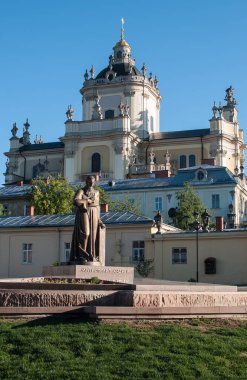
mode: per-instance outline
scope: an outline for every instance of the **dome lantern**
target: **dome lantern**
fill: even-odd
[[[130,63],[131,60],[132,62],[131,55],[131,48],[130,46],[124,38],[124,26],[123,28],[124,23],[124,19],[122,17],[121,22],[122,26],[121,27],[121,37],[119,41],[116,44],[113,49],[113,55],[114,63]]]

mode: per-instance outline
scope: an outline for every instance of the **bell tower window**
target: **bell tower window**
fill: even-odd
[[[117,58],[120,59],[122,58],[122,53],[123,52],[119,51],[117,53]]]
[[[109,119],[114,118],[114,110],[106,110],[105,113],[105,119]]]
[[[92,163],[91,168],[93,173],[98,172],[101,170],[101,157],[99,153],[94,153],[92,156]]]

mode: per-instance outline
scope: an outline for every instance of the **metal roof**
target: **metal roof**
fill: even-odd
[[[28,216],[6,217],[0,217],[0,229],[9,228],[20,228],[43,227],[53,227],[72,226],[74,225],[75,215],[73,214],[68,214],[64,215],[54,215]],[[103,223],[107,225],[114,224],[150,224],[153,222],[152,219],[129,212],[110,212],[106,213],[101,213],[101,219]]]
[[[62,142],[51,142],[47,143],[35,144],[30,144],[22,146],[19,150],[22,151],[34,151],[38,150],[55,149],[64,148],[64,143]]]
[[[183,187],[185,182],[189,182],[193,185],[200,186],[210,185],[233,184],[238,182],[233,175],[226,167],[206,165],[202,165],[183,169],[179,169],[177,174],[175,177],[163,178],[144,178],[120,180],[108,181],[101,181],[96,184],[101,187],[106,191],[113,192],[132,190],[159,189],[177,187]],[[25,197],[27,193],[31,190],[32,185],[25,185],[21,186],[13,185],[8,185],[0,188],[0,200],[6,198],[18,198]],[[200,168],[207,171],[208,179],[207,181],[195,181],[195,172],[200,169]],[[71,183],[76,186],[85,186],[84,182]]]
[[[139,179],[134,179],[120,180],[104,182],[103,183],[99,182],[98,185],[104,189],[106,191],[111,191],[132,190],[152,188],[159,188],[168,187],[172,180],[172,178],[141,178]]]
[[[153,189],[157,189],[179,187],[183,187],[185,182],[189,182],[193,185],[200,186],[211,185],[230,184],[237,183],[237,180],[233,176],[233,175],[226,167],[218,166],[206,165],[201,165],[183,169],[179,169],[177,174],[175,177],[163,178],[147,178],[127,180],[119,180],[106,182],[97,184],[101,187],[106,191],[113,192],[117,191]],[[196,181],[195,174],[200,168],[207,171],[207,181]]]
[[[112,67],[112,71],[114,71],[115,72],[117,77],[119,76],[123,76],[130,75],[130,69],[132,69],[132,74],[142,76],[143,74],[138,70],[136,66],[132,66],[131,68],[130,64],[123,63],[119,63],[117,64],[113,64]],[[109,71],[111,71],[109,67],[109,66],[105,68],[96,76],[96,79],[105,78],[106,73]]]
[[[32,186],[30,185],[22,185],[24,186],[16,185],[6,185],[8,186],[1,187],[0,190],[0,198],[3,197],[11,197],[16,198],[23,197],[31,190]]]
[[[150,134],[150,140],[170,139],[184,138],[199,137],[203,136],[210,135],[210,128],[203,128],[205,129],[200,129],[188,130],[180,131],[160,132]]]
[[[180,169],[175,178],[174,176],[171,183],[171,187],[182,187],[185,182],[190,182],[191,185],[201,186],[210,185],[234,184],[238,182],[233,176],[233,174],[225,167],[219,166],[203,165],[195,166],[190,168]],[[196,180],[195,173],[201,169],[207,172],[207,180],[203,181]]]

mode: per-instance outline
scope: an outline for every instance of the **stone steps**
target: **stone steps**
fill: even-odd
[[[9,317],[38,317],[52,315],[59,315],[64,317],[79,316],[86,318],[97,320],[110,319],[151,319],[155,320],[166,319],[176,319],[199,318],[247,318],[247,306],[237,306],[227,307],[223,306],[207,307],[154,307],[156,308],[144,307],[140,308],[136,307],[99,306],[83,306],[81,307],[25,307],[21,308],[17,307],[0,307],[0,316]]]

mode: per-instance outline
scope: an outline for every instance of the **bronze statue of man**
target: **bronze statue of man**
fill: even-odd
[[[104,227],[100,219],[100,215],[99,192],[94,187],[95,180],[94,176],[88,176],[86,180],[86,185],[77,191],[74,198],[74,204],[76,208],[75,222],[72,240],[70,256],[70,262],[74,262],[80,264],[90,261],[95,261],[97,256],[96,249],[96,241],[98,228],[99,226]]]

